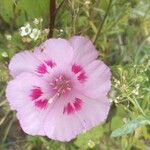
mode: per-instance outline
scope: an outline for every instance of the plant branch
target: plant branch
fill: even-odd
[[[104,24],[109,12],[111,6],[112,0],[109,0],[109,3],[105,14],[104,18],[101,23],[98,29],[98,31],[93,41],[94,45],[96,41],[97,41],[98,37],[100,34],[102,30]]]
[[[48,38],[51,38],[53,35],[54,25],[56,14],[56,0],[50,0],[50,1],[49,5],[50,3],[49,10],[50,15],[49,13],[50,18],[49,22],[50,20],[49,25],[49,31]]]
[[[49,13],[50,18],[49,22],[50,20],[49,25],[49,31],[48,38],[54,37],[53,36],[54,27],[55,23],[55,20],[57,13],[66,0],[62,0],[62,1],[56,9],[56,0],[50,0]]]
[[[66,0],[62,0],[62,1],[59,5],[56,10],[56,14],[57,13]]]
[[[4,143],[6,139],[12,125],[14,121],[15,117],[14,113],[13,116],[8,125],[5,131],[5,133],[2,140],[2,143]]]

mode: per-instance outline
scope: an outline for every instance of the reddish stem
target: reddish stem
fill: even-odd
[[[53,33],[55,20],[56,14],[56,0],[50,0],[49,12],[50,14],[49,13],[50,18],[49,22],[50,20],[49,25],[49,30],[50,30],[48,35],[48,39],[49,38],[53,37]]]

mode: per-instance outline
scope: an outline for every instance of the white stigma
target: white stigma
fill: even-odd
[[[56,93],[53,97],[48,100],[48,101],[49,104],[53,103],[54,99],[58,96],[60,96]]]

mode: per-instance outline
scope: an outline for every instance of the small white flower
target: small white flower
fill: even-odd
[[[85,5],[89,5],[91,3],[90,0],[86,0],[85,3]]]
[[[44,33],[48,34],[49,33],[49,29],[47,28],[43,30],[43,34]]]
[[[35,25],[39,24],[39,19],[35,18],[33,21],[33,22]]]
[[[5,36],[7,40],[11,40],[12,36],[10,34],[6,34]]]
[[[113,101],[113,99],[109,98],[110,103],[114,102]]]
[[[30,24],[28,22],[26,25],[20,28],[20,34],[21,36],[25,36],[30,34],[32,29]]]
[[[3,52],[1,53],[2,57],[6,57],[4,58],[8,57],[8,56],[7,52]]]
[[[63,29],[60,29],[61,34],[63,31]]]
[[[31,31],[33,32],[30,34],[30,38],[34,40],[35,41],[36,41],[41,33],[41,31],[35,28]]]
[[[42,22],[43,22],[43,18],[40,18],[39,21]]]
[[[91,140],[89,140],[88,143],[89,148],[91,148],[95,147],[95,143]]]
[[[128,119],[127,118],[123,118],[123,122],[126,123],[127,123]]]

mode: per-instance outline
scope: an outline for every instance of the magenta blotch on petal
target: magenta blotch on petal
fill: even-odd
[[[73,103],[76,111],[81,109],[82,101],[81,99],[77,98],[76,97],[74,102],[75,103]]]
[[[56,65],[53,61],[49,60],[46,60],[45,62],[48,66],[52,68],[56,66]]]
[[[47,73],[47,69],[44,63],[42,64],[41,64],[38,66],[36,71],[41,74],[43,74]]]
[[[72,64],[72,72],[74,72],[76,74],[81,71],[82,71],[82,67],[79,65],[74,64],[73,66]]]
[[[48,101],[47,99],[39,99],[41,100],[37,100],[35,103],[36,106],[42,109],[47,107]]]
[[[30,97],[31,95],[32,99],[33,100],[34,100],[40,97],[43,93],[40,87],[34,87],[31,91]]]
[[[63,113],[66,114],[64,113],[71,114],[75,112],[80,110],[82,105],[82,100],[78,98],[75,98],[75,102],[74,100],[73,103],[69,102],[64,108]]]
[[[98,59],[98,53],[91,41],[87,38],[80,36],[74,36],[69,41],[59,38],[57,39],[53,38],[45,41],[40,46],[35,48],[33,52],[29,51],[20,52],[14,56],[10,62],[9,67],[10,73],[14,79],[8,83],[6,91],[6,96],[11,107],[13,109],[17,111],[17,117],[24,132],[33,135],[41,135],[49,137],[51,139],[62,141],[69,141],[74,138],[82,132],[90,129],[102,123],[107,117],[110,108],[110,104],[107,96],[111,86],[111,73],[109,67],[104,64],[103,62]]]
[[[84,67],[82,67],[79,65],[74,64],[73,66],[72,64],[72,73],[73,71],[76,75],[77,73],[77,78],[82,84],[86,79],[87,77],[85,72],[83,68]]]

